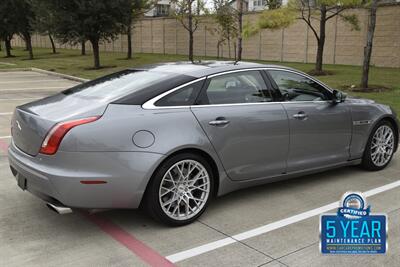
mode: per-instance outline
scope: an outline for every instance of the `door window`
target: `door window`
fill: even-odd
[[[268,72],[277,85],[285,101],[321,101],[330,99],[330,92],[318,83],[302,75],[286,71],[276,70],[269,70]]]
[[[245,71],[241,72],[237,72],[218,76],[211,78],[204,94],[199,104],[226,104],[247,103],[268,102],[272,101],[271,92],[267,88],[263,78],[259,71]]]

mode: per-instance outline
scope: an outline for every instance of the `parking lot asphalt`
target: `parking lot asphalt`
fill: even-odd
[[[13,109],[18,105],[32,101],[77,84],[76,82],[51,75],[28,71],[0,72],[0,266],[169,266],[336,266],[343,265],[364,266],[398,266],[400,261],[400,179],[400,153],[395,154],[392,162],[385,170],[378,172],[368,172],[356,167],[348,167],[239,191],[214,200],[200,219],[191,225],[177,228],[170,228],[155,222],[141,210],[110,210],[89,215],[83,211],[75,211],[71,214],[59,215],[47,209],[44,202],[28,193],[20,190],[8,167],[7,146],[11,141],[9,127]],[[373,212],[387,213],[389,225],[387,254],[378,256],[327,256],[319,253],[319,208],[338,201],[346,191],[356,191],[369,192],[368,200]],[[330,212],[334,212],[334,206],[329,206]]]

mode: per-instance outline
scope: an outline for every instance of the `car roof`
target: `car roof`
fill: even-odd
[[[148,65],[132,68],[136,70],[142,70],[158,72],[165,72],[184,75],[191,76],[198,78],[222,72],[233,70],[237,70],[251,68],[273,68],[292,69],[287,67],[276,65],[271,65],[249,62],[242,61],[238,62],[230,61],[200,61],[196,62],[183,61],[179,62],[170,62]]]

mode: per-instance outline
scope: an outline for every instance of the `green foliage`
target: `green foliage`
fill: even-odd
[[[285,8],[273,9],[264,10],[259,17],[256,25],[254,25],[248,21],[244,24],[243,35],[247,38],[257,33],[262,29],[268,29],[275,30],[288,27],[296,21],[297,16],[297,12],[289,8]]]
[[[36,31],[41,34],[53,34],[55,31],[55,21],[54,12],[52,12],[51,7],[49,4],[49,1],[43,0],[32,0],[32,4],[33,10],[35,14],[35,19],[33,23],[35,30]]]
[[[75,43],[79,42],[83,39],[93,42],[109,41],[115,39],[119,33],[123,30],[123,26],[126,21],[126,17],[128,13],[130,1],[124,0],[115,0],[111,1],[105,0],[42,0],[47,1],[54,15],[54,23],[56,36],[62,43]]]
[[[282,5],[282,4],[281,0],[266,0],[266,7],[271,10],[272,9],[277,9],[281,7]]]
[[[18,32],[18,31],[17,24],[18,26],[17,17],[13,14],[15,14],[15,8],[14,1],[12,0],[1,0],[0,3],[0,40],[5,40],[11,36]]]
[[[342,14],[341,16],[342,20],[346,22],[350,25],[352,30],[360,31],[360,26],[358,16],[354,14],[346,15],[347,14]]]
[[[246,21],[243,26],[243,37],[248,38],[255,35],[256,34],[260,31],[260,28],[256,26],[258,25],[253,24],[249,21]]]
[[[188,28],[187,22],[185,22],[190,16],[194,21],[197,26],[198,20],[198,18],[200,15],[208,12],[204,0],[171,0],[171,4],[175,7],[171,9],[172,12],[172,16],[176,17],[182,23],[185,28]]]
[[[262,13],[259,19],[258,24],[259,28],[264,29],[276,29],[285,28],[289,26],[295,22],[296,18],[296,12],[290,9],[286,8],[279,8],[281,9],[266,10]]]
[[[212,16],[217,25],[216,27],[210,29],[211,34],[218,36],[219,44],[223,44],[227,40],[231,40],[237,37],[238,33],[237,17],[237,13],[235,9],[230,5],[230,0],[217,0],[213,2],[215,11]]]

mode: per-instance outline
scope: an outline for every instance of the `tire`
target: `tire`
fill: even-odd
[[[214,179],[212,169],[207,161],[202,157],[193,153],[183,153],[172,156],[162,163],[155,172],[146,190],[145,197],[144,207],[151,216],[158,221],[171,226],[180,226],[192,223],[204,212],[208,205],[213,194],[214,186]],[[187,180],[183,176],[188,176]]]
[[[397,142],[396,138],[395,130],[392,124],[388,121],[382,120],[374,127],[370,135],[365,148],[363,156],[361,165],[364,169],[372,171],[376,171],[384,169],[390,162],[393,156]],[[391,131],[391,141],[387,140],[377,141],[379,135],[379,131],[383,131],[383,129],[388,133],[384,136],[389,137]],[[383,149],[380,151],[386,151],[385,158],[376,154],[383,154],[375,151],[379,149]],[[390,145],[384,145],[386,141],[392,144]]]

